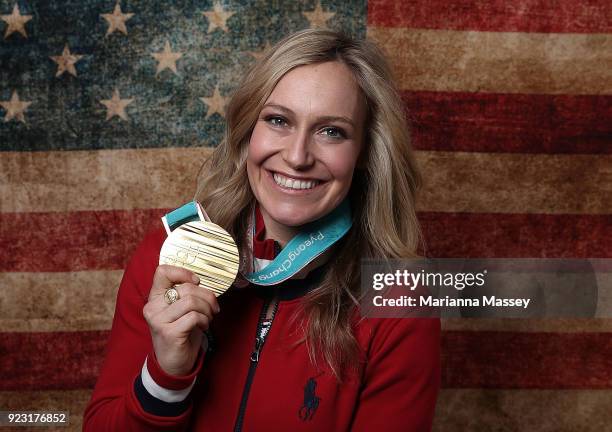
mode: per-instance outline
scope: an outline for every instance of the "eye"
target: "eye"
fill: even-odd
[[[281,116],[273,115],[274,116],[269,116],[265,118],[265,121],[272,125],[272,126],[281,127],[286,125],[287,124],[286,120],[282,117]]]
[[[335,127],[326,127],[322,129],[322,131],[327,137],[336,139],[345,138],[346,138],[346,135],[342,129]]]

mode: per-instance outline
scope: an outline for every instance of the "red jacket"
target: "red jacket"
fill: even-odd
[[[116,310],[106,356],[97,384],[84,416],[84,431],[158,431],[163,430],[234,431],[240,415],[241,431],[377,431],[429,431],[431,427],[440,380],[439,320],[419,318],[401,319],[366,319],[356,322],[355,335],[368,360],[358,374],[340,385],[325,366],[317,368],[310,364],[305,343],[294,346],[293,342],[299,337],[298,323],[290,318],[299,309],[301,297],[317,280],[316,269],[303,281],[292,280],[279,286],[278,293],[281,299],[257,362],[253,361],[256,333],[262,309],[273,288],[249,286],[241,289],[231,289],[219,298],[221,312],[214,317],[210,332],[212,338],[208,351],[200,356],[192,374],[186,377],[169,376],[159,367],[153,353],[150,333],[142,314],[158,262],[160,248],[166,236],[163,228],[149,234],[137,249],[126,270],[118,294]],[[165,402],[154,397],[144,388],[141,373],[146,358],[149,376],[161,387],[172,390],[186,389],[197,378],[189,396],[181,402]]]

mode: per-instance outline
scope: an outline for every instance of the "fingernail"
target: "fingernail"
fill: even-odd
[[[194,283],[195,284],[199,284],[200,280],[200,279],[197,275],[193,275],[192,279]]]
[[[216,305],[215,308],[215,312],[218,313],[220,312],[220,308],[219,305]]]

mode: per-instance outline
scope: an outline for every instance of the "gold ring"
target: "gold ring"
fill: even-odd
[[[164,298],[167,304],[171,305],[175,302],[180,299],[180,297],[178,292],[175,287],[171,287],[165,291]]]

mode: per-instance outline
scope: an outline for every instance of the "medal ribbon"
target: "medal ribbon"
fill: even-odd
[[[292,277],[323,253],[346,234],[352,225],[349,201],[345,199],[337,208],[323,218],[305,225],[300,233],[293,237],[290,241],[270,263],[262,269],[253,273],[242,273],[244,278],[254,284],[267,286],[278,284]],[[177,227],[185,223],[196,220],[210,220],[198,202],[193,201],[165,215],[162,220],[168,234]]]

